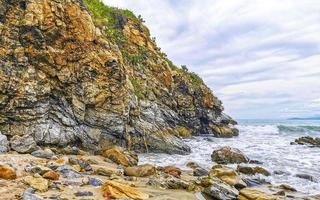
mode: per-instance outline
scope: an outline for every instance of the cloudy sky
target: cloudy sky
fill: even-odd
[[[157,43],[177,65],[187,65],[190,70],[198,73],[223,102],[227,113],[238,119],[259,118],[285,118],[295,116],[307,116],[320,115],[320,0],[314,0],[188,0],[103,0],[109,5],[131,9],[137,14],[142,15],[153,36],[157,37]]]

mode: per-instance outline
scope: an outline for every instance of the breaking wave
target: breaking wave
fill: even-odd
[[[279,130],[279,132],[292,133],[305,133],[320,132],[320,126],[290,126],[282,125],[278,125],[277,127]]]

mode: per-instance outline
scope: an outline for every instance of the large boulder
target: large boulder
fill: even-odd
[[[216,150],[214,150],[211,156],[212,160],[213,161],[219,164],[226,164],[243,163],[248,163],[249,161],[249,160],[239,149],[233,148],[227,146]]]
[[[19,153],[30,153],[36,150],[37,150],[37,145],[34,139],[31,135],[27,135],[21,136],[16,135],[12,137],[10,141],[11,148]]]

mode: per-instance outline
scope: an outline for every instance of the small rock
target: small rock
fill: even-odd
[[[30,186],[35,189],[41,192],[44,192],[48,190],[49,184],[48,180],[45,179],[41,177],[36,177],[28,176],[24,178],[23,181]]]
[[[285,196],[285,194],[286,196],[285,191],[282,190],[277,192],[276,193],[275,195],[281,196]]]
[[[13,168],[9,166],[4,164],[0,164],[0,177],[1,179],[12,180],[17,178],[16,170]]]
[[[5,153],[9,151],[9,143],[7,139],[7,136],[3,135],[0,131],[0,153]]]
[[[29,188],[27,189],[26,189],[22,195],[22,200],[43,200],[43,198],[35,194],[34,195],[35,191],[33,188]]]
[[[262,174],[266,176],[270,176],[272,174],[265,169],[259,166],[254,167],[244,166],[238,165],[237,170],[239,172],[245,174],[253,175],[258,174]]]
[[[54,154],[50,149],[46,149],[44,150],[41,149],[37,150],[31,153],[31,155],[35,156],[36,157],[49,159],[53,158],[51,157],[55,155]]]
[[[217,166],[213,166],[212,170],[210,170],[209,175],[209,177],[216,177],[220,179],[226,183],[237,188],[237,189],[241,189],[247,186],[245,182],[243,181],[235,170],[231,168],[226,167],[219,165],[215,165]]]
[[[250,159],[249,164],[257,164],[262,165],[263,163],[263,162],[256,160],[251,160]]]
[[[47,172],[52,170],[50,168],[38,165],[36,166],[26,166],[25,169],[26,172],[36,174],[36,173],[42,175]]]
[[[196,167],[193,171],[193,175],[196,176],[207,176],[209,172],[207,172],[209,171],[203,168],[199,167],[197,169]]]
[[[309,180],[309,181],[316,182],[315,178],[313,176],[306,174],[296,174],[295,176],[299,178]]]
[[[115,173],[115,171],[111,169],[104,167],[97,167],[99,168],[95,169],[94,173],[98,175],[107,176],[109,177]]]
[[[81,155],[81,151],[78,147],[72,146],[74,147],[67,146],[69,147],[65,147],[62,151],[63,154],[70,155]]]
[[[16,135],[12,137],[10,141],[11,147],[14,150],[19,153],[30,153],[38,149],[37,145],[34,139],[31,135],[27,135],[21,136]]]
[[[281,190],[282,189],[289,191],[296,192],[297,190],[289,185],[285,184],[282,184],[278,186]]]
[[[47,172],[42,175],[43,178],[51,180],[59,180],[59,176],[55,171],[51,170]]]
[[[280,170],[275,170],[273,173],[276,175],[292,175],[288,172],[285,172]]]
[[[189,187],[189,183],[185,181],[168,174],[159,173],[154,177],[150,178],[147,184],[158,188],[169,189],[186,189]]]
[[[256,189],[250,188],[245,188],[241,190],[239,195],[238,200],[248,200],[246,199],[255,200],[277,200],[277,197],[274,196],[263,192]]]
[[[94,186],[101,186],[102,184],[102,180],[92,177],[89,177],[88,180],[88,184]]]
[[[201,167],[200,166],[198,163],[194,162],[189,162],[185,165],[188,167],[193,169]]]
[[[150,176],[156,173],[156,169],[153,165],[147,164],[143,164],[145,165],[141,165],[132,167],[127,167],[124,169],[124,173],[127,177],[128,176],[143,177]]]
[[[121,148],[117,147],[114,147],[110,149],[104,151],[102,155],[107,158],[118,164],[120,164],[124,166],[134,166],[138,164],[138,157],[135,153],[127,151],[123,151]]]
[[[79,191],[75,193],[75,196],[79,197],[84,196],[93,196],[93,193],[90,191]]]
[[[242,177],[242,179],[247,185],[247,187],[253,187],[265,184],[270,184],[270,182],[267,182],[265,179],[257,178]]]
[[[248,163],[249,161],[249,160],[239,149],[228,147],[223,147],[217,150],[214,150],[211,156],[212,160],[213,161],[219,164],[224,164],[243,163]]]
[[[86,161],[80,159],[70,158],[69,161],[70,164],[74,165],[78,165],[82,168],[80,169],[84,169],[86,171],[92,171],[92,168],[90,164]]]
[[[238,194],[239,193],[237,189],[232,186],[226,184],[222,181],[219,179],[214,177],[210,178],[207,177],[207,178],[202,179],[201,183],[205,188],[203,192],[211,197],[218,200],[232,200],[237,198]]]
[[[169,174],[177,178],[180,178],[181,173],[182,173],[181,169],[178,168],[173,166],[166,166],[163,171],[167,174]]]
[[[62,173],[64,178],[72,179],[73,178],[78,178],[82,177],[82,175],[76,171],[75,171],[73,167],[68,165],[64,165],[57,168],[58,173],[59,172]]]
[[[72,181],[65,181],[64,180],[63,185],[68,186],[81,186],[84,184],[82,182]]]

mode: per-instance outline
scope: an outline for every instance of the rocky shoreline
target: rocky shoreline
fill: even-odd
[[[138,156],[133,152],[124,150],[118,146],[104,151],[102,155],[91,155],[77,148],[69,148],[68,154],[62,154],[59,149],[51,148],[38,149],[30,154],[20,154],[13,151],[0,155],[1,164],[0,171],[1,199],[8,200],[20,199],[25,200],[58,199],[56,200],[81,199],[154,199],[160,200],[171,199],[201,200],[206,199],[230,200],[234,199],[245,200],[257,200],[262,199],[266,200],[281,199],[305,199],[314,200],[319,199],[320,196],[308,196],[285,184],[275,186],[254,177],[253,174],[260,174],[267,177],[271,173],[261,167],[248,167],[242,162],[248,162],[248,160],[239,161],[245,156],[235,149],[223,148],[219,153],[219,160],[228,163],[232,160],[239,164],[236,170],[220,164],[214,164],[209,171],[204,169],[195,162],[191,162],[187,164],[190,170],[182,170],[174,166],[159,167],[148,164],[138,165]],[[218,151],[214,151],[212,155],[216,155]]]
[[[79,199],[151,199],[158,200],[177,199],[260,200],[283,199],[319,199],[319,197],[308,197],[288,185],[271,185],[262,179],[252,178],[256,174],[267,177],[270,173],[261,166],[249,167],[246,163],[260,163],[247,157],[239,150],[226,147],[213,151],[211,158],[216,163],[208,170],[191,161],[187,165],[189,170],[182,170],[174,166],[161,167],[146,163],[139,165],[138,153],[147,153],[188,154],[192,150],[182,139],[200,135],[209,135],[221,138],[229,138],[238,136],[237,122],[224,113],[222,103],[204,83],[200,77],[186,68],[175,66],[160,49],[141,18],[129,11],[106,6],[98,0],[0,0],[0,186],[0,199],[9,200],[19,199],[28,200],[54,199],[58,200]],[[306,138],[296,143],[308,143],[315,141]],[[237,165],[236,170],[225,165],[231,163]],[[301,173],[300,178],[313,179]]]

